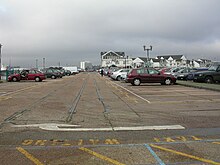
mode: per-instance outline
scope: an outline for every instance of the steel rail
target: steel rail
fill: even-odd
[[[68,112],[69,114],[66,119],[66,121],[65,119],[66,123],[70,123],[68,122],[72,121],[73,115],[74,114],[77,112],[77,109],[76,109],[80,99],[85,88],[87,82],[88,76],[87,77],[84,81],[78,93],[75,98],[73,98],[72,104]]]
[[[99,100],[102,104],[104,109],[104,113],[106,113],[110,111],[109,106],[107,106],[104,102],[104,100],[102,96],[101,95],[100,90],[97,84],[97,82],[94,78],[94,82],[96,90],[97,95]]]
[[[106,105],[102,96],[101,95],[100,90],[98,86],[97,82],[94,78],[94,83],[96,88],[96,92],[99,100],[103,106],[104,110],[103,112],[104,116],[104,117],[108,122],[110,125],[112,129],[113,130],[114,130],[113,127],[113,125],[111,121],[108,116],[110,110],[109,106]]]
[[[72,84],[75,80],[74,78],[72,81],[64,84],[59,88],[55,89],[51,91],[47,94],[39,99],[31,103],[26,106],[28,108],[25,108],[21,110],[19,110],[14,113],[8,117],[4,119],[4,121],[0,123],[0,130],[4,124],[9,123],[15,120],[19,117],[23,115],[24,113],[29,112],[37,105],[44,100],[45,100],[54,93],[60,90],[63,90],[63,88],[61,88],[64,87],[66,87]]]

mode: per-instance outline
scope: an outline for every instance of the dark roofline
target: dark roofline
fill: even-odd
[[[160,55],[162,56],[157,56],[157,58],[159,58],[163,57],[165,59],[169,59],[167,58],[172,57],[174,59],[179,59],[183,56],[185,55]]]
[[[116,52],[109,50],[111,51],[105,52],[101,52],[101,54],[100,52],[101,56],[105,55],[109,53],[112,53],[119,56],[123,56],[124,57],[125,56],[125,52]]]

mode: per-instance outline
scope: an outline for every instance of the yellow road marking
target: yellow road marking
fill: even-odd
[[[79,149],[88,153],[94,156],[96,156],[96,157],[111,163],[115,165],[126,165],[124,164],[112,159],[100,154],[93,151],[87,148],[82,147],[80,148]]]
[[[116,144],[120,144],[118,140],[116,139],[106,139],[105,142],[105,144],[113,144],[111,145]]]
[[[199,160],[199,161],[212,164],[216,165],[220,165],[220,163],[219,162],[215,162],[211,160],[206,159],[191,155],[177,151],[170,149],[169,149],[159,146],[151,144],[150,146],[161,150],[166,151],[179,155],[193,159]]]
[[[198,141],[196,140],[202,140],[202,139],[195,136],[191,136],[193,139],[194,140]]]
[[[167,137],[165,138],[166,142],[175,142],[175,140],[169,137]]]
[[[43,163],[42,163],[36,158],[29,153],[21,147],[16,147],[16,149],[24,155],[35,164],[38,165],[43,165]]]
[[[0,98],[0,102],[1,101],[7,100],[13,98],[11,97],[7,97],[1,96]]]
[[[219,144],[220,146],[220,142],[213,142],[213,144]]]

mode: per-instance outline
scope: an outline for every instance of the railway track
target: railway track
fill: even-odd
[[[24,114],[33,110],[33,108],[40,104],[42,102],[43,102],[51,96],[55,94],[55,93],[61,91],[59,90],[63,90],[64,87],[67,87],[71,85],[75,80],[76,79],[74,79],[69,82],[69,81],[66,83],[62,85],[61,86],[61,87],[51,90],[50,92],[46,94],[42,97],[36,100],[33,101],[35,102],[32,102],[27,105],[25,105],[25,108],[23,108],[15,112],[11,115],[4,119],[4,121],[0,123],[0,130],[4,124],[13,122],[14,121],[18,118],[24,115]],[[8,95],[20,92],[23,92],[24,90],[25,89],[26,91],[26,88],[23,88],[24,89],[20,89],[17,91],[12,92],[8,93],[5,93]]]

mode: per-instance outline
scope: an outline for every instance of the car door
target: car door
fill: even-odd
[[[145,83],[149,82],[149,77],[148,70],[145,68],[141,68],[137,70],[137,73],[138,77],[136,78],[140,78],[141,82]]]
[[[52,69],[48,69],[46,72],[46,74],[47,78],[51,78],[53,74],[53,70]]]
[[[159,83],[163,82],[163,75],[160,74],[160,72],[153,68],[149,68],[147,69],[148,71],[148,75],[149,73],[148,80],[150,82],[155,83]]]
[[[35,70],[31,70],[28,72],[28,76],[27,79],[30,80],[34,80],[35,78],[35,74],[36,74]]]
[[[214,75],[214,80],[220,82],[220,64],[216,70],[215,74]]]

